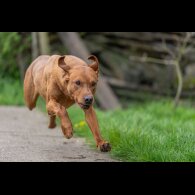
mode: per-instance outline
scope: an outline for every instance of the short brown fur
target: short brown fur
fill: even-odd
[[[82,60],[74,56],[69,55],[63,56],[56,55],[50,56],[44,55],[37,58],[29,67],[26,72],[24,82],[24,96],[27,107],[31,110],[36,107],[36,103],[38,96],[42,96],[46,103],[47,111],[50,117],[49,128],[55,128],[56,126],[55,120],[57,115],[61,121],[61,127],[65,137],[69,139],[73,136],[73,131],[72,124],[67,113],[66,109],[76,103],[82,108],[85,113],[85,117],[86,121],[92,132],[97,145],[101,151],[106,152],[111,150],[111,146],[108,142],[104,141],[100,133],[99,127],[96,115],[93,106],[93,97],[95,93],[96,89],[96,85],[98,81],[99,64],[98,59],[94,56],[90,56],[89,59],[93,62],[88,65]],[[86,104],[86,97],[90,97],[91,101],[90,104]]]

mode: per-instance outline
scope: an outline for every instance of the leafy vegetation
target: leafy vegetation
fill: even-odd
[[[30,43],[30,39],[31,37],[23,35],[23,36],[17,32],[0,32],[0,46],[1,44],[0,51],[0,78],[6,78],[8,77],[14,79],[19,79],[20,77],[19,64],[18,59],[20,54],[26,52],[26,49],[29,48]],[[27,56],[26,53],[25,56]]]

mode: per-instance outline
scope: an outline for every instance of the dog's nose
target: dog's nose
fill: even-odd
[[[93,98],[92,96],[85,96],[84,99],[86,104],[88,105],[92,104]]]

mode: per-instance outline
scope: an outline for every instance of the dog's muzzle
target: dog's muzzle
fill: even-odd
[[[84,103],[78,103],[82,109],[86,109],[85,110],[89,109],[93,102],[93,96],[85,96],[84,99]]]
[[[91,105],[93,101],[93,96],[86,96],[84,97],[85,105]]]
[[[90,105],[86,104],[79,103],[79,104],[81,108],[86,110],[89,109]]]

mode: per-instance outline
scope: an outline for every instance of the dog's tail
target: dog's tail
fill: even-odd
[[[31,110],[36,107],[36,101],[38,97],[38,95],[35,90],[35,86],[34,84],[32,72],[33,67],[34,66],[30,65],[26,72],[24,80],[24,98],[26,106]]]

